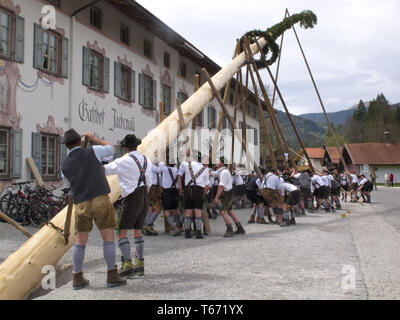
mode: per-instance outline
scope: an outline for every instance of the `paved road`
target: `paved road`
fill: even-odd
[[[283,229],[272,225],[247,225],[249,210],[238,211],[248,235],[226,240],[221,237],[225,227],[221,219],[212,222],[212,233],[203,240],[187,240],[163,234],[157,237],[145,237],[146,277],[139,280],[129,280],[128,285],[110,290],[105,287],[106,274],[105,263],[102,257],[102,243],[98,232],[94,230],[87,247],[84,270],[91,283],[90,287],[80,291],[73,291],[71,285],[71,269],[60,271],[57,280],[57,289],[50,292],[40,288],[31,294],[30,299],[163,299],[167,300],[184,299],[239,299],[243,300],[276,299],[400,299],[400,276],[398,272],[400,264],[400,190],[387,190],[383,188],[373,194],[373,204],[363,207],[357,204],[345,203],[343,212],[310,214],[297,220],[297,226]],[[0,223],[0,263],[26,240],[8,225]],[[72,263],[71,250],[60,262],[60,266]],[[162,219],[158,219],[156,229],[162,230]],[[345,219],[340,216],[349,209]]]

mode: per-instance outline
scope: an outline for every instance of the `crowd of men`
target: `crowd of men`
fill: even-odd
[[[248,224],[275,224],[281,227],[288,227],[296,225],[296,217],[318,210],[333,212],[341,208],[341,201],[347,201],[348,194],[351,201],[359,201],[358,193],[362,196],[364,202],[371,203],[372,183],[363,175],[324,171],[320,175],[309,170],[298,172],[294,170],[280,172],[276,168],[261,169],[261,176],[255,172],[248,173],[242,168],[234,168],[226,163],[226,159],[221,158],[216,166],[210,164],[208,158],[188,152],[184,161],[177,165],[167,157],[165,162],[153,163],[145,156],[139,153],[136,148],[142,143],[135,135],[127,135],[120,144],[127,155],[110,162],[103,160],[110,158],[115,152],[115,148],[110,144],[95,137],[89,133],[83,136],[95,146],[83,149],[81,137],[73,128],[65,133],[64,142],[70,152],[61,167],[65,184],[70,187],[75,209],[76,243],[73,248],[73,289],[78,290],[88,285],[89,281],[83,277],[82,270],[86,245],[94,221],[100,231],[104,241],[104,257],[107,264],[107,286],[112,287],[126,284],[126,279],[144,276],[144,235],[153,236],[159,234],[154,228],[155,221],[162,213],[170,228],[171,235],[177,237],[184,233],[184,239],[204,239],[205,231],[204,224],[205,216],[215,219],[220,215],[226,226],[224,238],[247,234],[233,207],[234,202],[240,207],[251,206],[253,209]],[[120,201],[113,205],[109,197],[110,188],[106,179],[107,175],[117,175],[122,192]],[[123,267],[117,272],[114,229],[116,230]],[[135,256],[132,260],[129,231],[134,239]]]

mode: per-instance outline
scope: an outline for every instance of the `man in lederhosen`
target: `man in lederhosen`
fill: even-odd
[[[221,206],[220,212],[223,219],[226,225],[227,229],[223,236],[224,238],[233,237],[234,234],[244,234],[246,233],[240,221],[234,212],[232,208],[232,203],[235,196],[232,182],[232,178],[231,174],[229,170],[225,165],[223,157],[221,158],[218,167],[219,185],[216,196],[215,195],[214,203]],[[232,224],[231,218],[235,224],[237,229],[234,233],[233,229]]]
[[[179,236],[181,233],[176,224],[174,217],[178,216],[178,193],[177,184],[178,174],[178,170],[175,165],[169,164],[168,159],[166,164],[160,162],[161,176],[162,198],[162,204],[164,211],[165,218],[171,227],[171,236]]]
[[[272,168],[262,181],[261,189],[261,193],[263,197],[273,210],[276,217],[276,220],[280,225],[283,224],[283,198],[281,195],[281,185],[282,183],[278,175],[278,169]]]
[[[152,184],[150,188],[149,195],[149,210],[146,216],[144,224],[144,234],[151,236],[157,236],[158,232],[154,228],[154,223],[160,214],[162,209],[161,188],[161,170],[158,164],[152,164]]]
[[[104,258],[107,264],[107,287],[113,287],[126,284],[126,280],[120,277],[117,270],[114,237],[114,230],[116,225],[114,209],[109,197],[110,189],[108,182],[105,176],[103,167],[101,163],[101,158],[112,156],[115,152],[115,148],[110,144],[95,137],[90,133],[85,133],[85,138],[95,146],[87,148],[82,148],[82,142],[81,137],[73,128],[65,132],[63,142],[70,151],[69,155],[61,164],[62,175],[65,185],[70,188],[74,204],[76,241],[72,251],[73,269],[73,290],[79,290],[89,285],[89,281],[83,277],[83,265],[86,247],[89,235],[92,230],[94,222],[99,230],[103,239],[103,252]]]
[[[129,155],[118,159],[104,167],[106,175],[117,175],[121,188],[123,200],[120,209],[117,228],[119,232],[119,246],[122,258],[122,267],[120,275],[129,278],[144,275],[144,240],[142,232],[145,216],[149,206],[148,196],[148,192],[151,182],[152,165],[149,159],[138,152],[136,147],[142,143],[135,135],[131,134],[126,136],[121,143],[121,145]],[[132,261],[130,251],[130,243],[128,237],[128,230],[132,230],[132,234],[134,238],[135,252],[135,265]]]
[[[208,190],[209,178],[209,168],[198,161],[191,160],[181,163],[178,173],[178,178],[179,192],[184,195],[184,209],[185,213],[184,215],[185,239],[193,238],[190,231],[193,215],[195,216],[196,232],[196,239],[204,239],[202,232],[202,228],[203,224],[202,217],[203,201]],[[183,174],[185,178],[185,189],[183,189],[182,178]]]

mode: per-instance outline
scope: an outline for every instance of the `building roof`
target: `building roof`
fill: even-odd
[[[331,159],[332,163],[338,164],[340,161],[340,155],[337,147],[327,147],[326,150],[329,155],[329,156]],[[343,147],[340,147],[340,151],[342,154],[343,150]]]
[[[361,165],[365,164],[372,165],[394,165],[392,164],[400,165],[400,143],[394,143],[390,144],[382,143],[363,143],[361,144],[346,144],[345,147],[351,159],[353,165]]]
[[[309,156],[310,159],[322,159],[324,158],[324,154],[325,152],[323,148],[306,148],[306,151]]]

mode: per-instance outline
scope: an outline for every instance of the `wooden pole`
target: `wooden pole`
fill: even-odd
[[[2,219],[14,227],[21,232],[26,236],[29,238],[33,237],[32,236],[32,234],[24,228],[18,223],[9,217],[5,214],[0,211],[0,218]]]
[[[250,75],[254,91],[256,98],[257,105],[261,123],[262,123],[264,130],[266,134],[267,145],[270,153],[271,154],[272,162],[274,167],[277,168],[277,165],[274,153],[272,146],[272,142],[269,135],[268,134],[268,130],[266,121],[262,107],[261,101],[259,95],[259,94],[254,76],[252,72],[250,72]],[[249,55],[247,49],[248,44],[246,41],[245,46],[246,54],[248,55],[248,59],[252,59],[251,55]],[[251,61],[254,62],[254,60]]]
[[[296,38],[298,44],[304,60],[309,74],[315,90],[322,109],[330,131],[335,140],[336,146],[340,157],[340,161],[341,161],[350,181],[351,181],[349,175],[348,169],[345,162],[342,154],[340,151],[340,149],[336,134],[335,133],[331,123],[329,120],[325,107],[320,94],[312,73],[311,69],[305,54],[299,38],[297,34],[296,30],[293,24],[292,25],[292,29]],[[289,13],[288,9],[286,9],[287,17],[291,17],[290,13]]]
[[[262,181],[263,177],[263,176],[258,166],[254,160],[254,159],[247,150],[247,147],[244,141],[239,133],[237,133],[237,127],[235,123],[229,113],[218,91],[215,86],[206,69],[203,68],[202,71],[206,78],[206,79],[210,86],[215,96],[226,114],[231,125],[235,130],[235,133],[237,137],[241,143],[243,148],[245,151],[248,161],[253,164],[256,170],[258,176]]]
[[[24,299],[40,282],[44,275],[42,271],[43,266],[50,265],[55,266],[58,262],[72,246],[75,241],[75,237],[74,233],[71,234],[68,246],[65,246],[64,238],[58,231],[49,226],[45,226],[37,232],[16,251],[7,258],[0,266],[0,300]],[[138,151],[148,157],[153,162],[155,158],[155,150],[161,150],[175,141],[181,127],[176,125],[179,121],[178,111],[175,110],[160,124],[154,129],[142,140],[142,144],[138,147]],[[186,125],[213,99],[213,91],[207,82],[194,94],[182,104],[182,112],[184,116],[184,121]],[[245,62],[246,56],[242,53],[212,77],[213,83],[217,90],[221,90],[226,84],[240,69]],[[117,201],[121,193],[117,175],[107,177],[111,191],[109,195],[111,202]],[[67,209],[65,208],[50,221],[56,226],[61,228],[64,225]],[[252,46],[253,55],[257,53],[258,49],[256,45]],[[266,45],[266,40],[261,38],[262,46]],[[71,224],[74,225],[74,214],[72,214],[72,219]],[[168,140],[163,138],[168,136]]]
[[[281,135],[283,143],[287,146],[286,140],[284,138],[282,131],[276,118],[275,112],[272,106],[265,88],[260,75],[258,69],[255,65],[253,65],[253,69],[257,77],[258,81],[264,100],[265,101],[272,125],[277,141],[286,169],[289,170],[289,166],[285,156],[285,152],[284,152],[282,144],[279,137]],[[261,46],[257,40],[255,45],[260,47],[258,48],[261,48]]]
[[[71,232],[71,220],[73,208],[74,202],[73,204],[73,199],[71,195],[68,195],[68,203],[67,214],[64,226],[64,236],[65,244],[68,245]]]
[[[267,65],[267,70],[273,82],[281,102],[284,108],[288,118],[295,133],[301,147],[312,171],[315,172],[309,156],[299,133],[296,127],[292,117],[289,111],[285,102],[278,86],[273,76],[269,67]]]

